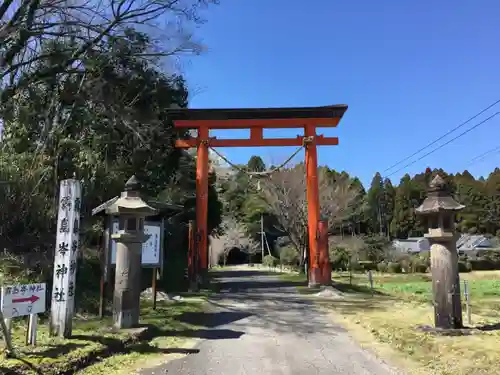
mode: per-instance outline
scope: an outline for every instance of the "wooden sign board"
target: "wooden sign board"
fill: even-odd
[[[2,287],[1,290],[2,295],[0,305],[4,318],[8,319],[35,314],[37,314],[45,312],[46,306],[46,283],[40,283],[38,284],[25,284],[6,286]]]
[[[162,263],[163,223],[162,221],[145,221],[144,226],[144,230],[145,234],[149,234],[150,236],[147,241],[143,244],[142,251],[142,258],[141,262],[143,267],[156,268],[160,268]],[[110,265],[115,266],[116,264],[116,242],[111,239],[109,249],[110,247]],[[118,233],[118,221],[113,219],[111,234]]]

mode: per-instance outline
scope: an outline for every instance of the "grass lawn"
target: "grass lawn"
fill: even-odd
[[[111,323],[110,319],[99,320],[97,317],[75,318],[73,325],[73,338],[66,340],[49,337],[48,332],[48,322],[43,322],[39,325],[36,348],[24,346],[25,326],[19,319],[12,332],[13,340],[19,359],[0,359],[0,373],[8,373],[8,370],[17,370],[16,374],[52,374],[69,373],[76,368],[84,368],[78,374],[120,374],[121,369],[126,369],[127,374],[135,368],[143,366],[145,362],[152,363],[156,360],[165,360],[165,355],[178,355],[185,352],[194,345],[196,338],[196,327],[191,323],[186,323],[182,318],[183,314],[202,311],[205,299],[201,296],[197,298],[187,298],[179,302],[168,301],[158,302],[157,309],[153,310],[151,304],[147,301],[142,301],[141,312],[141,323],[154,327],[146,340],[130,339],[131,332],[116,332],[110,329]],[[124,345],[126,338],[128,342]]]
[[[472,307],[472,326],[496,328],[467,336],[441,337],[421,332],[414,328],[419,325],[433,325],[433,309],[431,303],[431,277],[425,274],[396,275],[373,273],[375,294],[371,295],[368,278],[365,274],[353,274],[352,286],[349,285],[349,276],[345,274],[334,274],[333,279],[343,284],[338,287],[346,292],[344,299],[332,301],[322,301],[321,305],[331,311],[334,319],[342,323],[362,345],[368,347],[410,373],[419,374],[437,374],[441,375],[458,374],[476,375],[483,374],[495,375],[500,373],[500,271],[485,271],[461,274],[461,280],[468,280]],[[464,307],[463,312],[464,324],[468,325]],[[290,279],[297,276],[285,275],[284,278]]]

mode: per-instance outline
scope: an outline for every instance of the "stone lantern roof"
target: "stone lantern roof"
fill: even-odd
[[[142,186],[134,174],[126,183],[123,191],[120,197],[106,208],[105,211],[108,215],[113,215],[126,213],[133,214],[140,214],[146,216],[152,216],[158,213],[156,209],[148,205],[140,196],[139,191]]]
[[[446,183],[440,175],[436,175],[429,185],[428,195],[421,205],[415,210],[419,214],[429,214],[450,211],[458,211],[466,207],[457,202],[450,194],[447,188]]]

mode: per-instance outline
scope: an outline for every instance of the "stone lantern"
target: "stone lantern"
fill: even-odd
[[[132,176],[126,183],[124,190],[119,198],[105,210],[108,215],[118,216],[119,224],[118,233],[112,234],[111,238],[117,243],[116,250],[116,267],[115,284],[113,300],[113,316],[115,328],[129,328],[137,326],[139,322],[140,307],[141,277],[142,266],[141,262],[142,252],[142,245],[150,237],[144,233],[144,222],[146,217],[157,215],[157,210],[151,207],[139,196],[140,184],[136,177]]]
[[[438,175],[431,181],[428,191],[428,195],[420,207],[416,208],[416,213],[423,216],[427,219],[428,232],[425,236],[431,244],[431,266],[433,286],[433,297],[436,328],[445,329],[455,329],[463,327],[461,306],[460,285],[458,266],[458,255],[456,247],[457,235],[455,231],[455,223],[456,213],[465,207],[454,200],[446,188],[446,182]]]

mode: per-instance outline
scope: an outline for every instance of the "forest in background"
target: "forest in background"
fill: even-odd
[[[441,169],[427,169],[422,173],[411,176],[407,174],[403,176],[397,185],[377,172],[368,187],[363,186],[358,178],[344,171],[336,171],[327,167],[319,167],[330,175],[337,185],[341,180],[357,192],[354,197],[348,196],[349,206],[335,221],[336,225],[331,228],[331,234],[382,234],[388,237],[401,239],[422,236],[427,230],[420,219],[415,214],[414,209],[420,205],[427,195],[428,186],[432,178],[438,173],[446,180],[450,194],[458,201],[467,207],[457,215],[457,230],[462,233],[495,236],[500,235],[500,168],[496,168],[485,178],[475,179],[466,169],[463,173],[450,174]],[[249,178],[246,174],[240,171],[234,171],[234,176],[224,183],[224,198],[227,203],[227,213],[252,228],[262,212],[266,217],[271,213],[266,205],[258,201],[264,200],[262,191],[258,191],[256,179]],[[265,170],[266,166],[260,157],[253,156],[246,167],[251,171]],[[304,176],[298,173],[293,184],[303,185]],[[329,205],[325,196],[322,204]],[[266,181],[263,177],[261,183],[265,185]]]
[[[464,234],[481,234],[493,239],[496,244],[500,230],[500,169],[496,168],[487,178],[476,179],[467,171],[452,175],[441,169],[428,169],[412,177],[406,173],[396,185],[376,172],[369,187],[364,187],[358,178],[344,171],[336,171],[327,167],[320,167],[318,172],[320,188],[321,216],[329,222],[330,243],[329,248],[331,261],[339,268],[347,268],[347,264],[365,264],[364,268],[387,270],[417,269],[421,271],[428,269],[429,257],[428,251],[414,257],[396,252],[391,246],[391,240],[422,236],[428,231],[422,219],[415,214],[415,209],[425,199],[430,181],[437,174],[444,178],[449,192],[458,201],[467,207],[457,215],[456,230]],[[227,175],[220,190],[224,209],[224,215],[241,224],[240,228],[246,228],[246,234],[254,241],[260,242],[260,221],[262,216],[267,240],[273,244],[264,262],[269,265],[283,264],[301,266],[306,262],[307,246],[307,205],[303,164],[298,164],[258,179],[244,171],[266,171],[266,166],[260,157],[252,156],[246,166],[240,166]],[[462,257],[461,269],[488,269],[500,267],[500,259],[494,251],[485,255],[486,259],[472,260]]]

